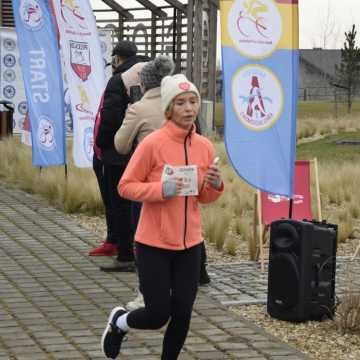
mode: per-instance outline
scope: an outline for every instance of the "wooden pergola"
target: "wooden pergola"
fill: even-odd
[[[193,81],[201,91],[203,99],[210,100],[214,105],[216,92],[216,58],[217,26],[217,15],[219,4],[218,0],[189,0],[185,1],[171,0],[156,1],[142,0],[133,0],[132,4],[137,3],[137,6],[129,7],[127,0],[101,0],[109,8],[93,9],[96,17],[98,26],[112,29],[114,42],[124,38],[133,41],[137,44],[141,54],[153,57],[159,54],[166,54],[172,56],[176,65],[176,72],[184,72],[189,79]],[[164,5],[156,6],[160,2]]]
[[[102,8],[94,9],[94,14],[99,28],[107,28],[111,30],[114,43],[121,39],[133,40],[138,46],[139,53],[150,57],[154,57],[159,54],[166,54],[173,57],[176,65],[176,72],[182,72],[201,89],[202,99],[211,101],[214,105],[216,98],[216,68],[217,14],[219,4],[218,0],[118,0],[102,0],[101,7],[97,1],[96,6]],[[11,0],[0,0],[0,26],[14,26],[14,21]]]

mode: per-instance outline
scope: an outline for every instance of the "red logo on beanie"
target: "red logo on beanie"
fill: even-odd
[[[190,89],[190,84],[185,82],[183,82],[179,84],[179,88],[184,91],[186,91]]]

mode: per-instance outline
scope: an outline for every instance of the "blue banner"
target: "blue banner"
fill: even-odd
[[[220,0],[222,32],[222,49],[225,120],[224,124],[226,149],[231,163],[239,175],[252,186],[263,191],[291,197],[293,192],[294,165],[296,152],[297,81],[298,77],[298,7],[297,0]]]
[[[27,100],[32,138],[32,165],[42,167],[65,164],[66,158],[63,84],[59,50],[52,17],[48,2],[44,0],[12,0],[20,57],[21,66]]]

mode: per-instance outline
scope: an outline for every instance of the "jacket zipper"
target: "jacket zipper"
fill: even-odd
[[[184,231],[183,240],[184,248],[187,249],[186,242],[187,224],[187,212],[188,202],[188,198],[189,197],[185,196],[185,206],[184,227]],[[188,156],[186,142],[187,144],[187,139],[190,138],[191,134],[191,132],[189,132],[189,133],[185,138],[184,143],[185,161],[186,167],[188,164]]]

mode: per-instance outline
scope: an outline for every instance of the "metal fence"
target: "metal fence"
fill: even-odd
[[[326,87],[306,87],[298,89],[298,100],[303,101],[326,101],[347,102],[347,93],[345,89],[340,88],[332,86]],[[360,98],[360,93],[358,90],[354,95],[355,100]]]

